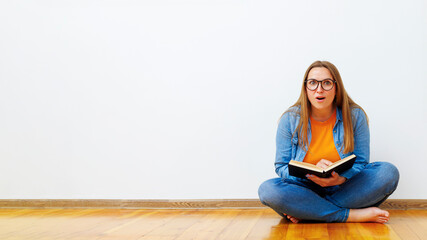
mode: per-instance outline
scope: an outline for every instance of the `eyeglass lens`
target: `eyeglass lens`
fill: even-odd
[[[327,91],[332,89],[334,85],[334,83],[333,81],[328,79],[329,80],[324,80],[320,81],[316,80],[308,80],[306,84],[308,89],[311,90],[316,90],[320,82],[322,87],[322,88]]]

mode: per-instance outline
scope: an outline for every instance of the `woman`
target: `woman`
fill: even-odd
[[[337,68],[332,64],[326,61],[317,61],[310,65],[305,74],[300,96],[297,102],[282,115],[279,124],[276,137],[276,152],[275,169],[280,178],[275,178],[265,181],[259,188],[259,196],[262,203],[270,207],[282,216],[296,223],[302,220],[310,220],[326,222],[368,222],[387,223],[390,213],[377,207],[397,188],[399,173],[396,167],[390,163],[382,162],[369,163],[369,132],[367,116],[363,109],[359,106],[347,95]],[[334,162],[355,153],[357,157],[353,167],[340,175],[334,172],[330,178],[322,178],[312,175],[307,175],[305,179],[290,176],[288,170],[288,164],[290,160],[302,161],[314,164],[322,168],[326,168]]]

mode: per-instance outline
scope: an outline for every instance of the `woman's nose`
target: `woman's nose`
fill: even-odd
[[[316,92],[323,92],[324,90],[320,82],[316,90]]]

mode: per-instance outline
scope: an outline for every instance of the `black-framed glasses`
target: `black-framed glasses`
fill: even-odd
[[[320,82],[321,84],[321,88],[322,86],[323,90],[327,91],[331,90],[336,82],[335,80],[330,79],[318,80],[312,79],[308,79],[306,80],[305,81],[306,86],[309,90],[313,91],[317,89],[319,85]]]

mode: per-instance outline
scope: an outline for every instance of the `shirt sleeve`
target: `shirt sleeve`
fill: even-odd
[[[283,179],[289,178],[288,164],[291,159],[292,155],[292,134],[290,120],[293,113],[287,112],[282,117],[279,123],[276,135],[276,147],[275,168],[275,172]]]
[[[357,155],[355,163],[352,168],[348,170],[340,175],[349,179],[358,173],[363,169],[364,169],[365,165],[369,163],[370,147],[370,136],[368,124],[366,116],[363,110],[359,108],[354,108],[352,111],[353,133],[354,135],[354,149],[353,154]]]

